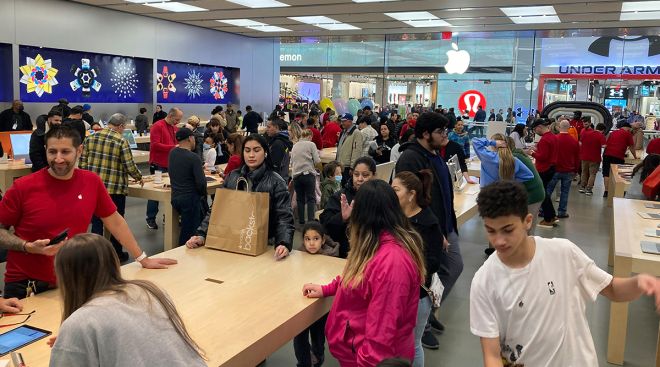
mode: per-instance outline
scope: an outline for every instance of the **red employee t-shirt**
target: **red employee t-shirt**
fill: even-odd
[[[99,176],[92,172],[75,168],[73,176],[70,180],[60,180],[51,176],[46,168],[15,181],[0,202],[0,222],[6,226],[13,226],[18,237],[29,242],[41,239],[51,239],[68,227],[68,238],[87,231],[93,215],[103,218],[115,213],[116,208]],[[31,279],[45,281],[52,285],[57,284],[54,269],[54,257],[8,250],[5,277],[5,282],[13,282]]]
[[[321,133],[322,135],[322,146],[325,148],[336,147],[339,139],[339,136],[342,130],[340,126],[335,122],[327,122]]]
[[[549,131],[543,134],[537,145],[536,151],[532,154],[535,159],[535,165],[539,173],[548,171],[551,167],[556,165],[557,159],[557,149],[556,136]]]
[[[646,152],[648,154],[660,154],[660,138],[655,138],[650,141],[647,147]]]
[[[581,144],[580,147],[580,159],[584,161],[597,162],[601,162],[601,152],[602,146],[606,144],[606,139],[604,135],[599,131],[591,129],[586,129],[581,132],[580,139]]]
[[[611,132],[607,140],[607,145],[605,149],[604,154],[605,155],[621,159],[625,159],[625,153],[629,146],[634,145],[633,137],[631,133],[623,129],[620,129],[615,131]]]
[[[556,172],[563,173],[577,173],[580,165],[579,152],[579,143],[573,136],[568,133],[560,133],[555,136],[556,138],[557,151]]]

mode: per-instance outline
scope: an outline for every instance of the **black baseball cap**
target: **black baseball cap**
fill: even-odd
[[[550,121],[548,119],[542,118],[538,118],[540,119],[535,119],[532,123],[530,127],[532,129],[537,128],[535,127],[542,125],[546,125],[544,126],[550,125]]]
[[[176,140],[180,142],[181,141],[185,140],[192,136],[193,136],[193,131],[187,128],[180,128],[176,133]]]

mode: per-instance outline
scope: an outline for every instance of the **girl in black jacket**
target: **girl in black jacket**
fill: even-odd
[[[341,190],[332,195],[327,202],[323,212],[320,216],[320,221],[326,229],[332,239],[340,244],[339,253],[339,258],[346,258],[349,250],[349,244],[346,231],[347,225],[352,209],[352,201],[361,185],[375,177],[376,171],[376,162],[371,158],[366,156],[357,159],[352,169],[352,176]]]
[[[294,224],[292,208],[287,183],[273,169],[268,152],[268,144],[263,136],[253,134],[246,138],[243,145],[242,164],[240,168],[231,172],[224,182],[224,187],[230,189],[237,189],[239,178],[246,178],[251,192],[266,192],[270,194],[269,222],[268,235],[275,247],[277,259],[281,259],[289,255],[293,245]],[[209,212],[198,229],[197,236],[193,236],[186,244],[189,248],[195,248],[204,245],[206,234],[208,229],[211,212]],[[242,183],[239,189],[246,189]]]
[[[423,240],[425,261],[427,271],[425,285],[429,289],[432,277],[440,268],[440,259],[443,249],[448,243],[443,236],[438,219],[430,208],[431,196],[430,190],[433,177],[432,171],[422,170],[417,173],[406,171],[398,173],[392,182],[392,186],[398,197],[400,205],[405,215],[410,221],[414,229],[419,233]],[[426,322],[432,309],[432,302],[426,290],[420,287],[420,296],[417,321],[414,331],[415,341],[415,355],[414,366],[424,366],[424,354],[422,346],[422,336],[426,344],[433,344],[434,335],[429,331],[425,331]]]

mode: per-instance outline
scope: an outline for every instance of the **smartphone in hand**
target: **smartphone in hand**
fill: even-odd
[[[67,238],[69,228],[66,228],[66,229],[56,236],[50,240],[48,246],[55,245],[61,242]]]

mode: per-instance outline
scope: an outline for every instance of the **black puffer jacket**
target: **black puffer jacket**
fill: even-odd
[[[339,243],[339,258],[346,258],[349,251],[349,243],[346,231],[347,223],[343,221],[341,213],[341,195],[345,193],[348,204],[351,204],[356,194],[351,177],[342,189],[329,197],[323,212],[320,216],[320,221],[324,226],[327,232],[334,241]]]
[[[265,192],[270,194],[269,223],[268,237],[275,245],[284,244],[290,252],[292,250],[294,227],[294,222],[289,193],[286,183],[276,172],[267,169],[265,165],[263,165],[250,173],[247,166],[243,166],[239,169],[232,171],[228,178],[225,180],[224,187],[228,189],[236,189],[240,177],[246,178],[250,186],[250,191],[255,192]],[[209,222],[211,213],[209,212],[202,222],[197,231],[197,235],[205,237],[208,230]],[[245,190],[243,183],[239,189]]]

